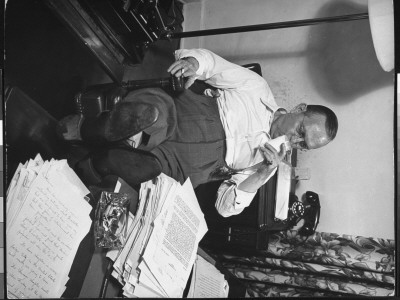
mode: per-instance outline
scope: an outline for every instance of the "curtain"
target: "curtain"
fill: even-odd
[[[287,231],[270,235],[268,249],[259,252],[254,256],[246,257],[221,254],[220,259],[221,265],[240,279],[247,289],[246,295],[250,297],[338,296],[394,296],[394,271],[395,267],[394,256],[395,242],[393,240],[317,232],[310,237],[301,237],[295,229]]]

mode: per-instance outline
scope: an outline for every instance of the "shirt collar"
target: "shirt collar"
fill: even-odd
[[[273,110],[270,108],[272,111],[272,112],[269,124],[270,128],[271,128],[272,123],[275,117],[275,115],[278,110],[283,110],[286,114],[287,112],[287,110],[282,107],[277,106],[273,107],[276,109]]]

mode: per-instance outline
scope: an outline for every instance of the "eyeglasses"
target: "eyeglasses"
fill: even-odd
[[[296,130],[296,135],[298,138],[304,140],[299,142],[298,142],[295,144],[297,149],[305,151],[309,150],[307,143],[304,141],[305,137],[306,130],[304,124],[305,115],[304,114],[303,119],[300,125]]]

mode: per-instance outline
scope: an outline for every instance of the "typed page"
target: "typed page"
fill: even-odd
[[[203,237],[207,230],[206,224],[192,187],[190,181],[187,181],[177,193],[174,198],[166,201],[163,211],[155,221],[153,234],[147,246],[147,250],[144,254],[144,259],[152,273],[169,297],[181,297],[186,284],[193,264],[195,259],[199,241]]]

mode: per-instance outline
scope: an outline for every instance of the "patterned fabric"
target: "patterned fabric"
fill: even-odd
[[[247,288],[247,295],[251,297],[268,297],[273,296],[277,297],[306,296],[336,296],[353,294],[368,296],[389,296],[394,295],[394,271],[395,267],[394,254],[395,241],[391,240],[327,233],[316,233],[308,238],[299,236],[295,230],[291,230],[270,236],[268,248],[258,256],[244,257],[225,255],[221,257],[223,266],[243,281]]]
[[[338,294],[326,292],[320,292],[285,286],[282,287],[278,286],[274,286],[266,284],[260,283],[248,283],[247,286],[247,290],[246,297],[258,298],[259,297],[323,297],[321,296],[328,297],[326,296],[333,297],[338,296]]]

